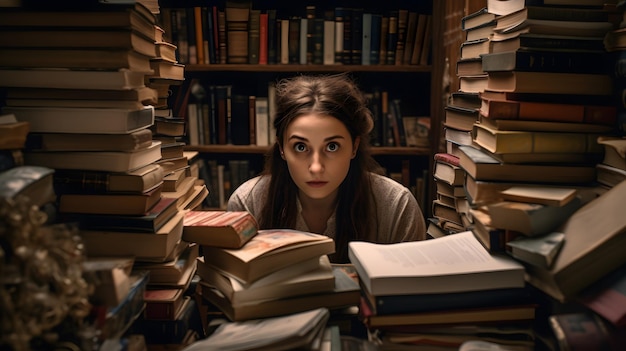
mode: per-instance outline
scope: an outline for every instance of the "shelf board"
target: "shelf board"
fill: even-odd
[[[280,64],[251,65],[249,64],[189,64],[185,65],[185,72],[224,72],[228,71],[233,72],[432,72],[432,65],[320,65]]]
[[[229,144],[227,145],[189,145],[185,146],[185,150],[190,151],[197,151],[201,153],[226,154],[265,154],[269,149],[269,147],[252,145],[233,145]],[[430,151],[428,147],[371,147],[371,153],[376,156],[384,155],[395,156],[400,156],[404,155],[411,156],[426,156],[430,155]]]

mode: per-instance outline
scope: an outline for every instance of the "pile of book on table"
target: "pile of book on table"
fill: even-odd
[[[360,316],[371,334],[377,336],[383,347],[397,347],[411,345],[419,349],[436,346],[443,350],[457,350],[462,343],[469,340],[491,341],[507,347],[532,350],[535,344],[533,326],[536,310],[533,291],[526,286],[523,265],[509,256],[492,254],[483,247],[470,230],[429,240],[384,245],[364,242],[350,242],[349,247],[349,257],[358,274],[363,297],[360,306]]]
[[[358,284],[345,270],[331,266],[327,255],[335,251],[334,240],[322,235],[287,229],[260,230],[256,221],[250,213],[242,211],[190,211],[185,214],[184,222],[183,239],[200,245],[201,255],[197,260],[197,273],[200,278],[197,292],[208,305],[208,309],[219,312],[230,321],[241,321],[286,315],[324,307],[332,310],[358,305],[360,292]]]

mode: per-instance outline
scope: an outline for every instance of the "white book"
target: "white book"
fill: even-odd
[[[344,33],[344,22],[342,21],[335,21],[335,46],[334,50],[335,54],[335,57],[342,57],[343,53]],[[341,62],[337,62],[335,63],[339,63]]]
[[[328,65],[333,65],[335,62],[335,22],[331,20],[325,20],[324,23],[323,51],[323,64]]]
[[[380,244],[354,241],[349,243],[349,257],[364,285],[372,295],[433,294],[508,288],[524,288],[524,266],[511,257],[489,253],[470,230],[430,240],[407,242],[392,244]]]
[[[7,107],[3,108],[4,113],[13,113],[19,121],[26,121],[30,123],[30,132],[67,133],[123,134],[128,133],[151,126],[154,122],[154,106],[146,106],[142,109],[93,108],[29,107]]]
[[[0,86],[9,87],[50,88],[75,89],[124,90],[136,89],[144,87],[144,79],[147,72],[139,72],[123,69],[116,71],[80,70],[58,69],[0,69]]]
[[[188,120],[187,129],[188,139],[190,145],[199,145],[199,126],[198,105],[195,103],[189,103],[187,106],[187,122]]]
[[[255,130],[256,142],[257,146],[269,146],[269,135],[270,121],[268,107],[268,97],[257,97],[255,102],[256,118],[255,124],[256,132]]]

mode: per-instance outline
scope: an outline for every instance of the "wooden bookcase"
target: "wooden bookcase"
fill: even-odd
[[[352,76],[363,91],[367,92],[375,88],[388,91],[390,97],[402,99],[403,114],[414,116],[431,116],[431,129],[428,146],[421,147],[391,146],[373,147],[373,153],[378,162],[390,173],[403,174],[408,187],[416,187],[417,178],[421,177],[424,182],[422,204],[424,214],[429,217],[431,204],[434,193],[432,178],[433,153],[440,151],[441,124],[444,102],[442,98],[442,80],[444,69],[442,34],[445,3],[434,0],[407,1],[392,0],[382,3],[378,1],[341,1],[335,2],[321,0],[304,3],[281,0],[272,1],[252,1],[252,8],[262,10],[277,9],[278,17],[304,16],[306,5],[314,5],[319,10],[331,10],[341,6],[361,8],[368,12],[385,14],[393,10],[403,9],[432,15],[431,53],[427,64],[422,65],[408,64],[397,65],[385,64],[368,65],[352,64],[255,64],[185,63],[185,76],[187,80],[196,79],[204,84],[231,85],[239,94],[259,96],[267,96],[267,83],[299,74],[327,74],[347,72]],[[188,144],[185,149],[199,151],[202,159],[217,159],[221,164],[231,159],[244,159],[250,161],[253,171],[261,171],[267,147],[252,145]],[[207,6],[190,1],[182,2],[161,1],[161,8],[179,8],[199,6]],[[225,0],[209,4],[224,9]]]

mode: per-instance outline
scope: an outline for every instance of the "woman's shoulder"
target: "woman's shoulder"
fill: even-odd
[[[238,187],[234,192],[247,194],[252,191],[262,189],[269,184],[270,176],[260,175],[255,177],[254,177],[247,180]]]
[[[411,194],[409,189],[405,186],[395,180],[383,175],[375,173],[370,173],[370,179],[372,190],[373,195],[378,198],[392,199],[396,199],[407,194]]]

